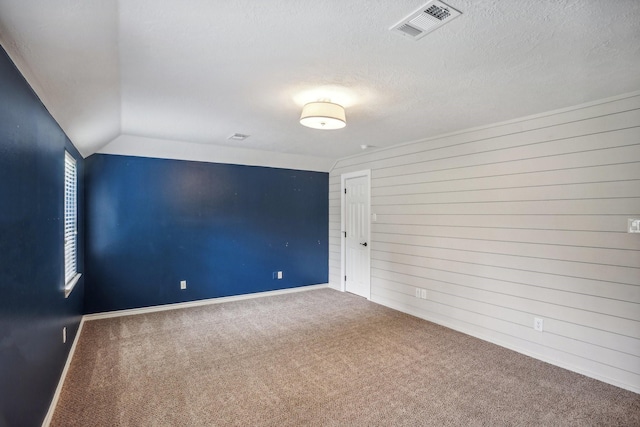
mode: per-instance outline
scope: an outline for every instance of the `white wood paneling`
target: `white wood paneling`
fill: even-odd
[[[637,355],[600,346],[584,340],[572,339],[568,342],[562,342],[564,337],[554,332],[555,324],[564,322],[554,319],[546,319],[545,324],[546,334],[540,334],[532,330],[529,324],[518,318],[518,311],[512,310],[489,303],[477,302],[471,299],[460,299],[451,304],[453,300],[443,293],[431,292],[432,296],[428,301],[419,300],[418,304],[433,304],[441,308],[448,306],[458,308],[460,316],[467,316],[462,318],[469,319],[476,314],[478,319],[483,319],[484,327],[491,322],[499,323],[503,332],[511,331],[520,338],[527,337],[537,343],[551,344],[557,348],[563,348],[568,352],[576,352],[576,350],[583,349],[589,354],[591,359],[603,362],[613,359],[618,360],[618,366],[630,372],[640,373],[640,359]],[[398,293],[393,289],[380,285],[381,295],[387,292],[396,296],[403,294],[401,298],[412,298],[407,293],[403,292]],[[624,337],[614,334],[609,334],[619,339]]]
[[[372,171],[372,185],[401,185],[439,180],[448,180],[494,176],[501,176],[505,179],[524,173],[573,169],[596,166],[625,164],[636,161],[640,153],[640,146],[635,145],[616,147],[595,151],[567,153],[553,156],[540,156],[536,158],[503,161],[497,160],[485,163],[470,164],[453,168],[440,165],[439,169],[416,165]]]
[[[565,215],[561,216],[545,215],[522,215],[514,216],[496,215],[486,216],[474,215],[471,222],[468,215],[426,215],[422,216],[410,215],[385,215],[377,214],[377,224],[418,225],[437,225],[457,227],[477,227],[514,229],[547,230],[582,231],[603,232],[611,232],[626,233],[626,222],[627,216],[622,215],[618,216],[608,215]]]
[[[601,117],[611,114],[640,109],[640,98],[636,93],[592,103],[592,105],[586,105],[550,112],[489,126],[461,131],[439,137],[425,139],[423,144],[415,143],[408,143],[343,159],[335,164],[332,170],[338,174],[343,173],[342,169],[355,170],[375,160],[422,152],[428,149],[451,146],[472,141],[485,140],[512,134],[516,134],[537,129],[548,128],[567,123],[581,121],[596,117]]]
[[[554,230],[504,229],[497,227],[492,228],[474,227],[458,227],[415,225],[377,224],[374,228],[376,232],[397,235],[409,235],[433,237],[442,236],[453,238],[494,241],[565,245],[569,240],[572,246],[619,249],[640,250],[640,241],[632,238],[622,240],[614,233]]]
[[[605,381],[640,393],[640,236],[626,233],[627,218],[640,216],[640,95],[636,93],[572,108],[367,153],[338,161],[330,173],[330,224],[340,223],[339,175],[355,170],[371,169],[371,211],[377,218],[372,224],[371,300],[416,315]],[[330,279],[339,283],[340,231],[330,225]],[[533,317],[545,318],[545,330],[541,333],[533,330]],[[427,289],[427,299],[415,298],[415,288]]]
[[[582,168],[511,174],[506,182],[504,176],[475,177],[440,181],[427,181],[422,183],[402,185],[389,185],[385,186],[379,183],[372,195],[377,196],[408,194],[421,194],[442,192],[465,191],[552,186],[596,182],[616,182],[640,179],[640,162],[632,162],[634,163],[603,166],[594,166]]]
[[[466,239],[435,236],[422,236],[373,233],[372,238],[372,245],[379,242],[403,244],[433,248],[459,249],[474,252],[482,252],[544,259],[561,260],[637,268],[638,262],[638,251],[583,247],[570,245],[550,245],[519,242],[510,242]],[[635,238],[625,235],[624,240]]]
[[[640,303],[640,286],[627,284],[623,282],[613,280],[616,276],[627,273],[629,268],[608,265],[543,258],[538,258],[478,252],[462,249],[453,250],[449,249],[383,243],[375,244],[374,258],[383,259],[405,255],[414,255],[421,260],[421,264],[429,263],[433,260],[438,261],[457,261],[463,263],[459,268],[466,270],[467,265],[472,266],[496,267],[511,270],[521,278],[531,276],[536,286],[558,289],[587,295],[591,295],[631,302]],[[558,284],[558,276],[563,276],[562,282]]]

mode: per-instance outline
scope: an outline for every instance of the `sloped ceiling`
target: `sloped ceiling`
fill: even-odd
[[[85,157],[116,141],[159,141],[187,151],[196,144],[252,149],[332,160],[359,153],[361,144],[383,147],[574,105],[640,89],[640,2],[636,0],[451,0],[446,2],[464,14],[417,42],[389,32],[389,27],[424,4],[427,0],[274,0],[266,1],[244,0],[0,0],[0,41],[55,118]],[[326,97],[346,104],[348,126],[340,131],[318,131],[303,127],[297,122],[303,103]],[[252,135],[244,141],[231,141],[226,138],[236,132]]]

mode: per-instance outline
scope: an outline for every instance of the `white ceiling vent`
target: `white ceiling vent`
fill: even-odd
[[[390,31],[412,39],[417,40],[461,15],[460,12],[440,1],[435,0],[431,0],[420,8],[391,27]]]
[[[235,133],[226,138],[229,140],[244,140],[250,136],[250,135],[243,134],[239,133]]]

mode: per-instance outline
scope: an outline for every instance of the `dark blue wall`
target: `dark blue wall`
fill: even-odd
[[[0,49],[0,313],[0,426],[40,426],[46,414],[78,327],[83,307],[83,278],[78,284],[68,299],[64,299],[63,234],[64,172],[64,149],[68,150],[78,159],[79,175],[82,176],[82,160],[78,153],[8,57],[4,49]],[[82,245],[82,209],[80,209],[80,250],[79,271],[83,272]],[[68,338],[66,345],[62,343],[62,329],[67,326]],[[82,197],[82,178],[78,194]]]
[[[328,282],[328,173],[110,155],[94,155],[86,159],[86,257],[88,269],[84,310],[90,313],[227,296],[324,283]],[[283,271],[283,280],[273,280],[273,271]],[[187,290],[179,290],[179,280],[187,280]]]

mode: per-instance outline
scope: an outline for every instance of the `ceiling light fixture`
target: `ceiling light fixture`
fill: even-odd
[[[323,100],[321,101],[307,103],[303,108],[300,118],[300,123],[305,126],[316,129],[329,130],[341,129],[346,126],[346,117],[344,107],[338,104]]]

